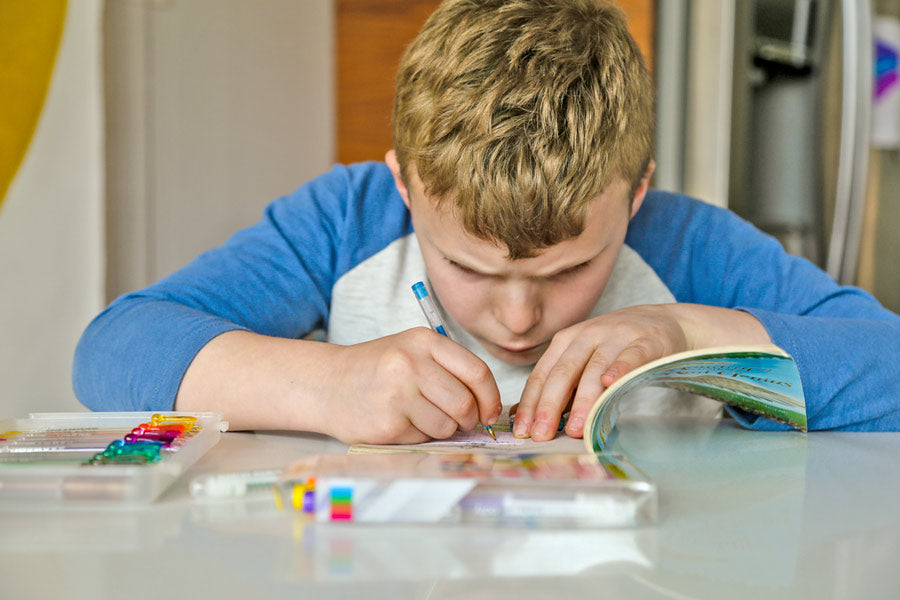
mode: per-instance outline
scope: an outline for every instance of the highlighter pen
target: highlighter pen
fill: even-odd
[[[435,331],[446,337],[450,338],[445,328],[442,320],[422,281],[419,281],[411,287],[419,304],[431,328]],[[496,436],[491,425],[484,425],[485,429],[492,438],[496,441]]]
[[[237,498],[247,496],[252,492],[269,489],[277,482],[283,470],[279,469],[226,473],[215,473],[197,476],[192,479],[189,486],[191,497],[212,499],[225,498]]]

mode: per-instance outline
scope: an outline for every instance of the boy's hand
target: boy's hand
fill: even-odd
[[[628,372],[642,365],[667,355],[695,348],[741,343],[769,343],[769,337],[762,325],[751,315],[741,311],[690,304],[666,304],[628,307],[571,326],[558,332],[529,377],[516,412],[514,434],[518,437],[530,437],[537,441],[545,441],[555,437],[561,415],[570,406],[565,432],[572,437],[582,437],[587,414],[602,391]]]
[[[443,439],[453,434],[457,429],[471,430],[480,422],[491,425],[496,422],[501,410],[500,394],[492,374],[484,362],[462,346],[444,336],[425,328],[415,328],[397,334],[350,346],[331,346],[337,353],[323,380],[322,392],[327,394],[327,418],[322,430],[348,443],[417,443],[433,438]]]

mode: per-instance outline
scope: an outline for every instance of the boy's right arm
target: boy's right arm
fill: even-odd
[[[75,355],[72,383],[80,400],[94,410],[171,410],[175,403],[179,409],[220,410],[235,428],[289,428],[327,432],[345,441],[391,442],[417,441],[452,434],[451,421],[466,428],[480,418],[489,424],[500,403],[495,384],[482,363],[461,346],[427,329],[415,329],[357,345],[337,346],[303,340],[304,335],[328,322],[334,282],[365,258],[409,231],[409,216],[386,166],[373,163],[336,168],[268,206],[262,220],[154,285],[116,300],[85,330]]]
[[[495,424],[501,409],[499,391],[487,366],[462,346],[428,329],[418,328],[360,344],[343,346],[311,341],[271,337],[240,330],[226,332],[213,339],[195,356],[181,383],[175,403],[176,410],[216,410],[223,413],[233,429],[289,429],[327,433],[347,443],[417,443],[433,438],[446,438],[458,429],[472,430],[479,420],[487,424]]]

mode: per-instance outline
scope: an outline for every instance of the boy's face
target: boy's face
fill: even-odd
[[[402,180],[394,152],[390,151],[385,159],[393,172],[400,193],[410,210],[414,227],[433,289],[448,313],[492,355],[511,364],[533,364],[543,354],[556,332],[586,319],[603,293],[624,240],[629,220],[637,211],[647,190],[649,174],[643,179],[629,209],[628,185],[620,180],[611,185],[594,201],[587,214],[585,230],[577,237],[548,248],[531,258],[511,260],[506,257],[506,248],[475,237],[461,228],[448,206],[440,210],[424,192],[424,187],[413,168],[409,169],[408,187]]]

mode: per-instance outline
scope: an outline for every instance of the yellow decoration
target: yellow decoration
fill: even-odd
[[[66,0],[0,0],[0,206],[29,145],[45,99],[62,33],[66,10]]]

